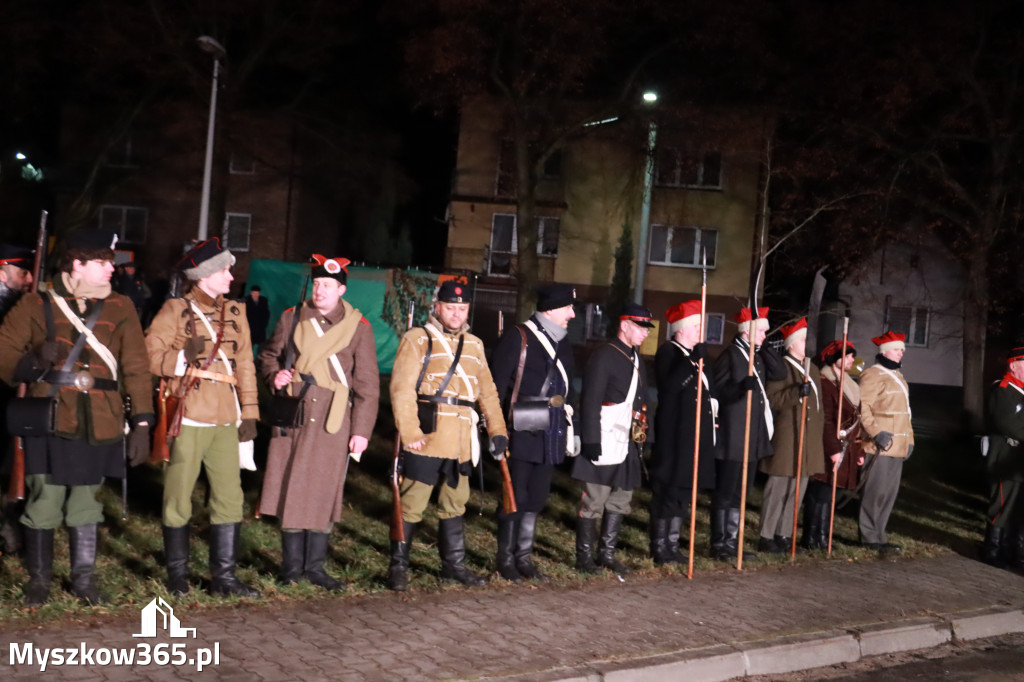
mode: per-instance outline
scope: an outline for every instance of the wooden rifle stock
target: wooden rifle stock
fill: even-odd
[[[513,488],[507,461],[507,457],[503,457],[499,462],[502,478],[502,508],[504,513],[509,514],[517,513],[517,507]]]
[[[22,437],[14,437],[11,475],[7,495],[9,499],[19,501],[25,499],[25,456],[24,443]],[[40,218],[40,223],[37,236],[32,272],[32,284],[38,290],[43,261],[45,254],[48,211],[42,210]],[[16,398],[24,398],[27,394],[27,384],[22,383],[17,387]]]
[[[157,422],[154,432],[150,460],[151,464],[157,465],[170,461],[170,446],[168,440],[168,416],[169,400],[167,383],[165,378],[161,378],[158,389],[157,402]]]
[[[391,485],[393,500],[390,530],[390,540],[394,542],[405,543],[404,522],[402,510],[400,484],[401,480],[401,436],[396,423],[396,432],[394,440],[394,446],[391,473]],[[410,300],[407,315],[407,331],[412,328],[415,309],[415,302]]]

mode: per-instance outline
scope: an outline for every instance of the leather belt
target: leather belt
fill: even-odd
[[[237,380],[234,376],[226,374],[195,368],[188,370],[187,375],[192,379],[205,379],[213,381],[227,383],[231,385],[237,385]]]
[[[40,380],[53,385],[64,386],[71,386],[82,392],[91,390],[118,391],[118,381],[111,379],[96,378],[86,370],[75,372],[51,369],[44,374]]]
[[[469,401],[453,397],[439,396],[428,396],[420,395],[417,400],[420,402],[443,403],[449,405],[476,408],[477,403],[474,401]]]

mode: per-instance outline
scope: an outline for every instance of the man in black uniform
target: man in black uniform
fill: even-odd
[[[581,404],[581,455],[573,462],[572,477],[584,483],[577,525],[576,566],[580,572],[595,573],[601,566],[619,574],[629,573],[630,569],[616,559],[614,553],[623,520],[629,513],[633,490],[641,484],[641,453],[646,434],[646,412],[647,384],[644,366],[637,350],[653,326],[650,311],[637,303],[628,303],[622,313],[617,337],[594,351],[584,371]],[[598,530],[598,520],[604,514],[596,563],[591,554]]]
[[[1002,380],[993,386],[989,394],[986,409],[988,440],[986,471],[990,487],[990,500],[982,556],[982,560],[991,565],[1004,568],[1012,563],[1016,569],[1024,569],[1024,476],[1024,360],[1024,343],[1011,349],[1008,355],[1008,368]]]
[[[772,454],[771,439],[774,432],[774,425],[765,387],[768,381],[783,380],[786,376],[785,363],[775,351],[763,344],[768,328],[768,307],[757,308],[757,319],[747,307],[736,316],[738,331],[733,341],[717,359],[712,369],[712,383],[720,404],[721,446],[716,456],[716,488],[712,499],[711,522],[711,557],[717,559],[728,560],[737,556],[740,518],[747,395],[753,395],[750,417],[747,481],[748,490],[754,479],[758,461]],[[748,376],[751,340],[755,351],[753,376]],[[753,553],[745,554],[746,559],[756,558]]]
[[[537,517],[544,507],[549,495],[554,467],[562,463],[569,448],[574,448],[571,423],[572,408],[566,403],[573,378],[573,356],[571,346],[566,338],[569,321],[574,317],[575,289],[565,284],[548,284],[538,291],[537,312],[522,325],[517,325],[502,336],[491,357],[492,373],[510,428],[510,451],[508,464],[518,510],[516,514],[505,513],[499,502],[497,565],[499,574],[508,581],[519,582],[522,578],[547,580],[534,565],[531,558]]]
[[[698,384],[702,385],[698,486],[703,489],[714,488],[714,450],[716,439],[715,412],[707,375],[698,371],[698,361],[706,355],[705,344],[700,342],[701,304],[700,300],[691,300],[672,307],[666,313],[672,338],[658,349],[655,359],[658,406],[654,424],[655,432],[654,453],[650,471],[652,494],[650,517],[650,551],[655,564],[680,563],[686,561],[679,551],[679,541],[684,520],[688,519],[692,501],[693,479],[693,459],[695,438]]]

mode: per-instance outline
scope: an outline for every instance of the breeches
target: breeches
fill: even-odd
[[[70,528],[104,521],[102,505],[96,497],[101,485],[63,486],[50,484],[50,474],[34,474],[26,476],[26,493],[27,498],[25,510],[20,520],[23,525],[31,529],[44,530],[54,529],[64,523]]]
[[[240,476],[238,429],[233,425],[202,427],[183,425],[179,436],[175,439],[165,474],[163,505],[163,522],[165,526],[180,527],[189,523],[192,516],[192,494],[201,469],[205,467],[210,489],[210,516],[212,524],[240,523],[242,519],[243,499]]]
[[[624,515],[628,515],[631,511],[631,502],[633,491],[594,483],[584,483],[579,512],[580,518],[598,519],[605,512]]]
[[[533,463],[511,458],[507,460],[517,507],[519,513],[540,513],[546,504],[550,491],[552,481],[553,465],[542,463]],[[501,507],[501,503],[499,498],[499,516],[507,516]]]

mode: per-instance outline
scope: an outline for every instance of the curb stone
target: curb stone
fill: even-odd
[[[721,644],[625,661],[599,662],[571,669],[551,670],[528,676],[517,675],[485,678],[510,682],[530,680],[569,682],[626,682],[642,679],[646,682],[666,682],[684,679],[690,682],[722,682],[754,675],[779,674],[857,661],[864,658],[917,649],[934,648],[955,639],[970,640],[1024,632],[1024,610],[1005,606],[994,606],[938,616],[870,624],[844,629],[835,629],[732,644]]]

